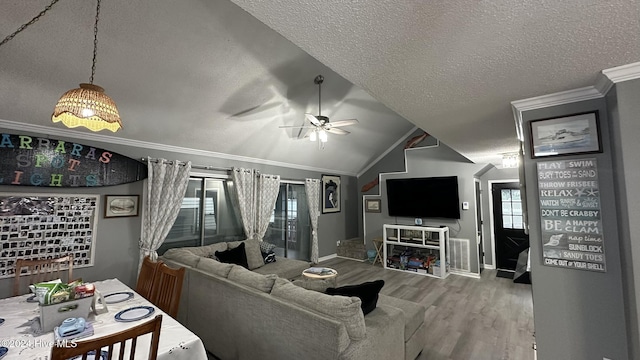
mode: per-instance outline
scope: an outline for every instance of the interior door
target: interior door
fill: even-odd
[[[524,231],[522,205],[519,185],[516,181],[512,183],[496,183],[492,184],[492,194],[494,225],[494,230],[496,253],[496,268],[502,270],[515,271],[520,252],[529,248],[529,238]]]

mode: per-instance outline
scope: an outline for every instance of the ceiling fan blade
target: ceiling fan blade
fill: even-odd
[[[303,139],[307,137],[308,137],[312,130],[312,127],[308,126],[307,128],[306,126],[306,130],[303,130],[301,129],[298,136],[298,139]]]
[[[327,131],[327,132],[338,135],[346,135],[350,133],[351,132],[342,129],[336,128],[330,128],[325,130]]]
[[[347,120],[343,120],[332,122],[330,122],[330,126],[333,127],[339,127],[357,124],[360,122],[356,119],[349,119]]]
[[[311,123],[317,126],[320,126],[321,124],[321,123],[314,115],[307,113],[306,112],[305,116]]]

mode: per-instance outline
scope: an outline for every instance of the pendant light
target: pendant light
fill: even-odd
[[[80,84],[79,88],[73,89],[64,93],[56,105],[52,117],[53,122],[61,122],[66,126],[70,128],[81,126],[85,127],[93,131],[98,131],[106,129],[114,132],[121,128],[122,124],[115,102],[105,94],[103,88],[93,84],[96,64],[98,24],[101,0],[97,0],[97,4],[94,28],[94,42],[92,66],[90,82]],[[31,20],[20,27],[14,32],[5,38],[0,43],[0,47],[12,39],[19,33],[36,22],[48,12],[59,0],[52,0],[48,6]]]
[[[101,0],[97,0],[96,16],[94,26],[94,43],[91,76],[89,83],[81,83],[78,88],[70,90],[63,94],[55,106],[52,118],[53,123],[61,122],[66,126],[70,128],[81,126],[85,127],[93,131],[108,130],[115,132],[121,128],[122,124],[115,102],[108,96],[104,92],[103,88],[93,84],[96,64],[98,24]]]

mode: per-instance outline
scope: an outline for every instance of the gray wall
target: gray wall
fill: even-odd
[[[481,182],[482,196],[481,198],[482,204],[484,247],[485,257],[484,261],[485,265],[489,265],[495,267],[494,254],[495,250],[492,245],[493,230],[491,228],[490,215],[491,217],[490,205],[492,198],[491,189],[489,185],[489,181],[495,181],[515,179],[517,183],[518,175],[518,169],[514,168],[500,169],[494,167],[479,177]]]
[[[620,239],[623,289],[625,301],[626,318],[629,319],[627,328],[630,353],[630,359],[640,359],[640,315],[638,311],[640,296],[640,266],[634,264],[640,257],[640,244],[637,240],[637,234],[640,234],[640,221],[635,221],[640,213],[640,170],[638,159],[640,152],[640,115],[640,80],[633,80],[616,84],[615,88],[606,97],[612,135],[613,168],[615,173],[616,197],[619,235]],[[632,234],[636,234],[636,241],[632,241]]]
[[[77,269],[73,276],[80,276],[86,281],[91,281],[109,278],[118,278],[130,286],[134,285],[137,277],[137,267],[139,255],[138,244],[141,228],[141,216],[128,218],[104,219],[102,208],[98,217],[96,256],[94,267]],[[170,160],[190,161],[194,164],[218,167],[243,167],[257,169],[264,173],[280,175],[282,179],[301,180],[305,178],[321,178],[322,172],[275,166],[262,163],[242,162],[232,159],[215,158],[206,156],[151,149],[61,136],[56,138],[61,140],[74,141],[81,144],[103,148],[136,159],[144,157],[163,158]],[[321,214],[319,220],[319,257],[328,256],[336,253],[336,241],[356,237],[358,233],[357,208],[359,204],[356,187],[357,181],[355,176],[341,175],[342,205],[341,213]],[[144,181],[134,183],[109,187],[89,188],[54,189],[23,186],[0,186],[0,192],[29,193],[35,192],[44,193],[96,194],[140,195],[142,201]],[[0,298],[8,296],[12,293],[12,279],[0,279]],[[1,128],[0,133],[22,134],[48,138],[49,134],[31,133]],[[226,172],[192,169],[196,173],[226,174]]]
[[[524,112],[525,139],[530,139],[529,121],[542,118],[559,117],[582,112],[598,110],[601,124],[601,137],[603,141],[603,153],[578,156],[562,156],[555,159],[597,158],[606,263],[607,271],[603,273],[553,267],[542,265],[542,250],[536,164],[539,160],[530,158],[530,143],[525,141],[525,175],[526,179],[531,250],[532,281],[535,329],[539,360],[573,359],[578,360],[601,360],[605,357],[617,360],[628,359],[625,317],[621,276],[620,245],[617,227],[617,211],[614,199],[614,175],[611,163],[611,145],[607,112],[604,98]]]
[[[395,173],[386,171],[380,167],[375,167],[369,170],[382,172],[380,183],[372,192],[379,194],[367,196],[367,199],[381,198],[381,213],[364,213],[364,224],[362,232],[365,236],[365,242],[368,248],[373,248],[372,239],[381,236],[384,223],[413,225],[414,218],[389,217],[387,209],[386,194],[386,180],[396,178],[428,177],[443,176],[458,176],[459,196],[461,202],[466,201],[470,203],[470,210],[461,210],[461,219],[457,220],[449,219],[423,219],[423,224],[435,226],[444,225],[450,227],[450,237],[470,239],[471,244],[475,244],[475,218],[474,175],[484,167],[484,165],[474,164],[441,142],[439,147],[431,148],[416,148],[406,151],[407,170]],[[471,272],[479,273],[477,246],[471,245]],[[368,172],[359,177],[358,190],[378,174]],[[392,168],[397,169],[398,164],[387,162],[384,158],[381,164],[389,164]],[[396,149],[389,154],[394,161],[398,161]],[[402,153],[404,142],[398,146]],[[403,167],[405,160],[401,159]],[[360,207],[362,212],[362,201]]]

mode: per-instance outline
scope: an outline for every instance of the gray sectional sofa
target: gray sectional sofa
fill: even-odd
[[[299,276],[309,263],[279,257],[276,262],[262,265],[250,271],[239,265],[222,263],[209,257],[213,253],[237,246],[236,243],[220,243],[201,247],[170,249],[160,259],[169,265],[186,267],[186,272],[178,320],[201,338],[207,350],[222,360],[241,359],[360,359],[375,360],[399,359],[414,360],[425,345],[424,305],[380,295],[376,309],[364,316],[360,307],[361,301],[358,297],[333,296],[304,288],[306,282],[298,280],[294,282],[288,280]],[[247,249],[256,247],[250,240],[246,240]]]

